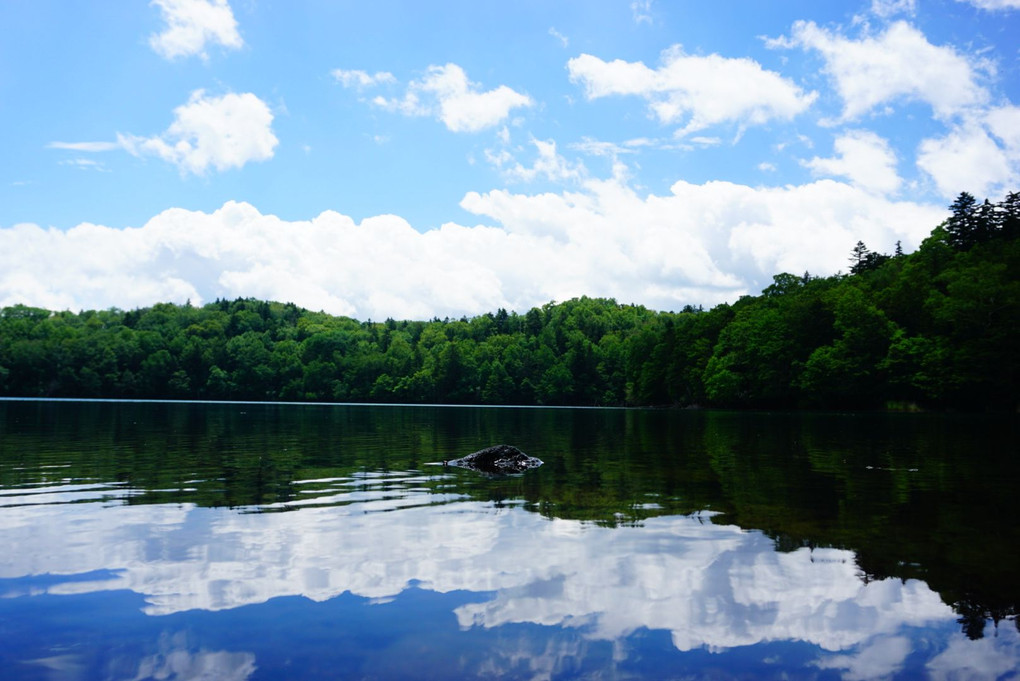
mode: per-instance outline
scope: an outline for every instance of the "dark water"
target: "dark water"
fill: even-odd
[[[325,679],[1018,678],[1020,637],[1017,630],[1020,472],[1017,419],[935,415],[771,414],[654,411],[263,405],[0,402],[0,679]],[[547,462],[519,477],[495,478],[433,464],[505,441]]]

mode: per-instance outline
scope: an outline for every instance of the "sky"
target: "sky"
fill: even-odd
[[[913,250],[948,214],[947,207],[962,190],[995,202],[1020,185],[1020,0],[695,1],[691,0],[346,1],[342,0],[33,0],[0,2],[0,136],[0,307],[22,303],[56,310],[129,309],[164,302],[203,304],[219,298],[257,297],[366,320],[473,316],[502,308],[518,311],[587,294],[662,310],[714,305],[759,293],[779,272],[825,276],[848,270],[850,251],[859,239],[874,251]]]

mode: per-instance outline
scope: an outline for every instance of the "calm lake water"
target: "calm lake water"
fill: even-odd
[[[1017,418],[941,415],[736,413],[611,410],[0,401],[0,679],[334,679],[1017,678],[1020,674],[1020,636],[1017,629],[1020,461]],[[513,444],[546,463],[520,476],[496,478],[439,464],[497,442]]]

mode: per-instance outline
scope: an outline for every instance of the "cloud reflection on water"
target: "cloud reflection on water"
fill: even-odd
[[[256,671],[255,654],[248,652],[214,651],[201,650],[192,652],[184,635],[179,633],[161,637],[158,653],[143,658],[137,662],[137,673],[131,681],[143,681],[149,679],[175,679],[231,681],[245,681]]]
[[[148,615],[164,615],[191,610],[221,611],[289,595],[324,601],[346,592],[385,603],[412,586],[439,593],[459,591],[492,594],[487,600],[462,604],[454,612],[461,629],[528,623],[572,629],[586,639],[618,641],[642,630],[668,630],[676,649],[717,651],[773,641],[803,641],[840,655],[829,656],[818,666],[845,670],[848,678],[872,678],[897,671],[914,647],[902,633],[907,628],[942,627],[957,616],[923,581],[888,579],[864,582],[850,550],[804,548],[782,554],[763,533],[715,523],[705,516],[663,516],[647,520],[641,526],[609,528],[562,519],[551,520],[515,506],[496,508],[489,504],[407,490],[395,495],[390,477],[384,490],[362,480],[329,498],[338,506],[308,506],[287,513],[250,513],[185,505],[120,505],[79,503],[39,506],[8,506],[0,516],[0,537],[14,549],[0,559],[0,578],[97,573],[94,579],[49,580],[35,589],[49,594],[78,594],[126,588],[144,596]],[[1020,660],[1015,631],[999,641],[968,641],[957,634],[932,662],[932,673],[966,669],[979,646],[992,669],[1007,670]],[[407,478],[407,487],[418,489],[419,479]]]

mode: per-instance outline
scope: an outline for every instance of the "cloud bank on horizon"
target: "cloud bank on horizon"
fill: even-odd
[[[0,7],[0,22],[19,29],[0,52],[11,73],[0,80],[0,125],[12,133],[0,186],[0,306],[23,304],[75,310],[254,296],[365,319],[474,315],[502,307],[517,310],[582,295],[604,296],[661,309],[715,304],[758,292],[779,272],[830,274],[846,269],[850,250],[859,239],[875,250],[912,249],[947,215],[946,206],[960,190],[996,200],[1020,184],[1020,58],[1010,37],[1020,34],[1020,3],[1015,0],[871,0],[765,10],[740,4],[740,22],[723,4],[604,1],[550,7],[538,1],[500,8],[455,2],[436,9],[397,0],[356,8],[289,5],[287,9],[219,0],[158,0],[121,12],[99,6],[72,13],[54,0]]]

